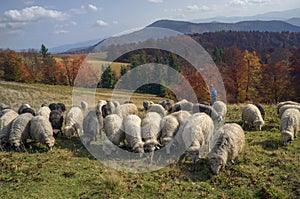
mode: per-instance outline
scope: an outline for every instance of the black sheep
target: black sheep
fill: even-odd
[[[54,137],[56,138],[58,135],[58,134],[62,132],[63,119],[63,115],[61,111],[59,110],[52,110],[50,113],[50,115],[49,120],[52,126],[53,132]]]
[[[258,108],[262,116],[263,120],[265,119],[265,110],[264,109],[260,104],[256,103],[254,105]]]

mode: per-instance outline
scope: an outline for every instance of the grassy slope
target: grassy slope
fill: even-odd
[[[26,152],[0,151],[0,198],[102,198],[107,197],[118,198],[122,197],[127,198],[172,198],[205,198],[300,198],[300,141],[298,137],[291,145],[285,147],[280,144],[280,134],[278,128],[279,121],[274,106],[266,106],[266,125],[262,131],[246,131],[246,145],[243,152],[238,158],[235,165],[229,164],[226,170],[217,176],[212,176],[206,159],[199,159],[196,165],[196,171],[190,171],[191,165],[189,161],[185,162],[182,166],[172,165],[159,171],[140,174],[127,173],[111,170],[90,156],[78,138],[67,139],[59,137],[53,151],[45,153],[45,148],[32,142]],[[31,103],[35,109],[44,101],[61,101],[71,106],[71,100],[72,88],[57,86],[33,85],[0,82],[1,102],[7,103],[16,109],[20,103],[26,102]],[[242,105],[230,105],[227,120],[229,122],[240,122]],[[132,100],[139,105],[145,99],[151,99],[155,101],[161,100],[150,95],[135,95]],[[109,90],[97,90],[96,99],[109,99]]]

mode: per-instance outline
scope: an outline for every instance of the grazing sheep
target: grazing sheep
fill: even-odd
[[[187,155],[191,157],[193,163],[195,166],[196,159],[204,155],[203,153],[207,151],[208,153],[210,150],[210,146],[212,141],[214,137],[214,125],[212,120],[207,114],[203,113],[196,113],[189,117],[185,122],[179,129],[180,136],[182,137],[183,143],[185,147]],[[186,154],[185,153],[181,159],[183,159]],[[208,147],[208,149],[204,148]]]
[[[100,117],[102,118],[101,112],[100,112],[97,110],[90,110],[83,120],[83,136],[81,137],[84,145],[90,145],[91,141],[97,141],[97,135],[99,134],[101,138],[101,130],[102,130],[100,126]]]
[[[133,151],[139,153],[144,153],[144,148],[143,150],[144,145],[141,135],[141,120],[138,116],[134,115],[127,115],[123,120],[123,125],[125,133],[125,140],[127,141],[128,145],[132,150]]]
[[[286,144],[287,146],[288,142],[292,142],[297,135],[297,133],[300,129],[300,112],[298,109],[290,108],[283,112],[281,119],[280,128],[280,129],[282,137],[282,141],[285,146]]]
[[[58,111],[65,112],[66,110],[66,108],[64,104],[62,103],[51,103],[50,102],[49,107],[51,111],[56,110],[60,110]]]
[[[115,114],[117,114],[122,118],[124,118],[129,115],[136,114],[138,113],[138,109],[136,105],[134,104],[123,104],[121,105],[116,107]]]
[[[171,112],[172,109],[174,105],[174,100],[168,99],[161,101],[159,104],[163,106],[165,109],[166,110],[169,112]]]
[[[36,115],[35,111],[31,108],[23,108],[20,112],[19,114],[30,113],[34,116]]]
[[[170,149],[171,145],[170,144],[173,140],[177,132],[180,125],[180,124],[176,117],[172,114],[171,114],[162,118],[160,126],[161,130],[161,133],[159,138],[160,140],[161,145],[166,147],[166,153],[169,154],[170,154]],[[180,112],[175,112],[178,113]]]
[[[260,104],[256,103],[254,105],[258,108],[260,112],[263,119],[264,121],[265,117],[265,110],[264,109]]]
[[[21,143],[24,143],[24,141],[30,138],[29,131],[29,124],[30,120],[34,117],[31,113],[25,113],[16,117],[13,121],[11,125],[11,127],[9,135],[9,142],[11,145],[12,146],[18,148],[20,147]]]
[[[191,116],[191,113],[187,111],[183,110],[182,110],[169,114],[175,117],[178,121],[180,125],[183,124],[183,123],[187,118]]]
[[[149,107],[148,112],[155,112],[161,115],[161,117],[165,117],[163,116],[167,115],[167,112],[162,105],[158,104],[153,104]]]
[[[62,111],[58,110],[53,110],[50,112],[49,119],[49,120],[52,126],[53,130],[53,134],[56,139],[58,135],[58,134],[62,132],[63,121],[64,121],[63,115]]]
[[[259,110],[256,106],[252,104],[248,104],[243,110],[242,113],[243,126],[244,126],[246,122],[257,129],[258,127],[260,131],[261,129],[264,124],[264,120],[262,118],[261,114]]]
[[[143,106],[146,111],[147,111],[152,104],[154,104],[154,102],[152,101],[146,100],[144,101],[143,102]]]
[[[49,119],[51,110],[50,109],[48,106],[43,106],[37,111],[36,115],[38,116],[42,116],[48,119]]]
[[[116,107],[114,103],[112,102],[114,101],[106,101],[108,102],[104,105],[103,105],[101,110],[102,112],[102,114],[104,118],[108,115],[113,114],[116,112]]]
[[[279,115],[279,110],[282,106],[289,105],[298,105],[299,107],[300,103],[292,101],[284,101],[277,104],[277,112]]]
[[[19,107],[17,112],[19,113],[17,114],[21,114],[23,110],[23,109],[27,108],[31,108],[32,107],[28,104],[21,104],[23,105],[19,105],[21,106]]]
[[[216,110],[213,109],[213,107],[206,105],[197,103],[195,104],[194,105],[192,109],[192,113],[205,113],[211,117],[213,121],[218,123],[222,121],[222,116],[219,115]]]
[[[51,124],[49,120],[42,116],[34,116],[30,121],[30,138],[36,141],[45,145],[51,150],[55,143],[55,140],[53,136],[53,132]]]
[[[83,110],[79,107],[74,106],[67,112],[65,120],[65,134],[69,139],[76,133],[80,134],[79,133],[79,132],[82,127],[83,120],[84,118],[83,114]]]
[[[222,119],[223,120],[225,119],[227,112],[227,107],[225,103],[221,101],[215,101],[212,106],[212,107]]]
[[[1,112],[6,109],[7,109],[11,108],[7,105],[3,103],[0,103],[0,110]],[[1,116],[1,115],[0,114],[0,116]]]
[[[148,112],[143,119],[141,123],[141,132],[142,138],[144,142],[144,148],[146,152],[152,152],[160,146],[158,139],[160,131],[160,126],[162,117],[161,116],[161,115],[155,112]]]
[[[283,105],[285,106],[281,106],[279,110],[279,118],[281,118],[284,112],[289,109],[292,108],[296,109],[300,111],[300,105]]]
[[[11,125],[13,121],[19,114],[13,110],[11,109],[5,109],[5,110],[1,112],[3,112],[3,114],[0,119],[0,146],[7,143],[10,131]]]
[[[215,133],[220,135],[216,142],[216,143],[213,148],[209,155],[209,160],[211,169],[215,175],[219,174],[220,170],[223,169],[228,161],[232,161],[233,162],[234,160],[242,150],[244,146],[245,142],[245,135],[243,130],[241,126],[235,123],[230,123],[226,124],[222,127]]]
[[[121,142],[124,142],[125,138],[125,134],[123,130],[122,123],[122,119],[119,115],[115,114],[112,114],[105,117],[104,122],[104,130],[106,135],[111,142],[115,145],[119,146]]]
[[[172,109],[171,112],[174,112],[182,110],[181,109],[181,105],[186,104],[184,103],[188,103],[189,102],[185,99],[183,99],[179,101],[174,104]]]

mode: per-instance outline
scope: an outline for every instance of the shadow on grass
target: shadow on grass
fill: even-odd
[[[213,174],[210,168],[209,162],[208,158],[201,158],[197,160],[195,165],[190,161],[186,161],[180,166],[182,170],[183,173],[193,182],[206,182],[212,178]]]
[[[271,151],[275,151],[282,147],[283,146],[281,140],[277,140],[271,139],[273,140],[267,140],[260,142],[255,142],[252,144],[256,145],[258,145],[263,146],[261,147],[265,150]]]

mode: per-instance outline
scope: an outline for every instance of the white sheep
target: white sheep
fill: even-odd
[[[277,104],[277,112],[279,115],[279,110],[282,106],[289,105],[296,105],[300,106],[300,103],[293,101],[284,101]]]
[[[281,118],[284,112],[287,110],[291,108],[296,109],[300,111],[300,105],[284,105],[280,107],[278,112],[279,114],[279,118]]]
[[[97,135],[101,135],[99,136],[102,137],[101,132],[102,128],[100,124],[100,121],[102,121],[102,113],[97,110],[90,110],[83,120],[83,134],[81,137],[81,139],[84,145],[91,145],[89,144],[93,141],[97,141]]]
[[[283,144],[287,145],[288,143],[289,142],[293,141],[296,136],[297,136],[297,133],[300,129],[300,112],[298,109],[290,108],[285,111],[284,112],[281,118],[280,129],[282,137],[282,140]]]
[[[140,153],[144,153],[144,148],[143,150],[144,142],[142,141],[141,132],[141,119],[136,115],[127,115],[123,120],[123,125],[125,133],[125,138],[127,142],[129,147],[135,152]]]
[[[261,129],[264,124],[264,120],[262,118],[261,112],[259,110],[256,106],[252,104],[248,104],[243,110],[242,112],[242,116],[243,126],[247,123],[250,125],[256,127],[254,128],[259,128],[260,131]]]
[[[214,122],[218,123],[222,121],[222,117],[215,111],[217,110],[214,110],[212,106],[207,105],[198,103],[194,104],[194,105],[192,109],[192,113],[197,113],[201,112],[205,113],[211,117]]]
[[[127,104],[124,104],[117,106],[114,113],[118,115],[122,118],[124,118],[129,115],[136,114],[138,113],[138,109],[136,105],[131,103]]]
[[[180,125],[189,117],[191,116],[191,113],[189,111],[183,110],[179,110],[181,111],[176,111],[176,112],[169,114],[175,117],[178,121]]]
[[[11,125],[13,121],[19,114],[13,110],[11,109],[6,109],[2,111],[3,114],[0,119],[0,146],[8,142],[8,139],[10,131]]]
[[[188,103],[189,102],[185,99],[183,99],[175,103],[174,104],[172,108],[171,112],[175,112],[181,110],[181,105],[186,104],[184,103]]]
[[[203,113],[197,113],[192,115],[191,115],[179,129],[178,132],[181,137],[186,150],[187,155],[191,157],[193,163],[195,166],[196,159],[204,155],[205,152],[209,152],[210,150],[210,146],[214,143],[211,143],[214,138],[214,124],[212,120],[207,114]],[[182,159],[186,155],[183,155]]]
[[[167,112],[162,105],[158,104],[154,104],[150,105],[150,106],[148,110],[148,112],[155,112],[161,115],[161,117],[165,117],[163,116],[167,115]]]
[[[120,143],[124,142],[125,138],[125,134],[123,130],[122,122],[122,118],[118,115],[116,114],[112,114],[105,117],[104,122],[104,131],[108,139],[115,145],[119,146],[120,144]]]
[[[53,130],[50,121],[45,118],[46,117],[40,116],[34,116],[30,121],[30,138],[36,141],[45,145],[51,150],[55,143],[55,140],[53,136]]]
[[[31,113],[25,113],[16,117],[13,121],[11,125],[11,127],[9,135],[9,142],[11,145],[12,146],[18,148],[20,147],[21,143],[24,143],[24,141],[30,138],[29,131],[29,123],[33,116]]]
[[[160,132],[161,128],[160,130],[161,119],[162,119],[161,115],[155,112],[148,112],[143,119],[141,123],[141,132],[142,138],[144,142],[144,147],[145,151],[149,152],[153,152],[156,148],[157,149],[160,144],[158,141],[158,139]]]
[[[162,118],[160,126],[161,130],[161,133],[159,137],[161,145],[166,147],[166,153],[169,154],[170,154],[170,150],[171,144],[169,144],[173,141],[174,137],[177,133],[180,124],[176,117],[172,114],[171,114]],[[178,113],[180,112],[175,112]]]
[[[233,162],[234,160],[242,150],[244,146],[245,142],[245,135],[243,130],[241,126],[235,123],[230,123],[226,124],[217,131],[216,134],[220,135],[217,140],[214,146],[209,155],[209,159],[211,170],[212,170],[214,174],[219,174],[220,170],[223,169],[228,161],[232,161]]]
[[[221,101],[215,101],[212,106],[212,107],[217,113],[221,118],[223,120],[225,119],[227,112],[227,107],[225,103]]]
[[[79,107],[74,106],[67,112],[65,120],[65,134],[69,139],[76,133],[78,133],[80,136],[80,130],[82,130],[83,120],[84,119],[83,110]]]
[[[165,110],[169,111],[168,112],[172,111],[173,105],[174,107],[174,100],[169,99],[165,99],[167,100],[164,100],[158,103],[161,105],[165,108]]]
[[[43,116],[48,119],[49,119],[51,110],[48,106],[44,106],[42,107],[38,110],[36,115],[39,116]]]
[[[143,106],[146,111],[149,109],[150,105],[154,104],[154,102],[152,101],[146,100],[144,101],[143,102]]]

